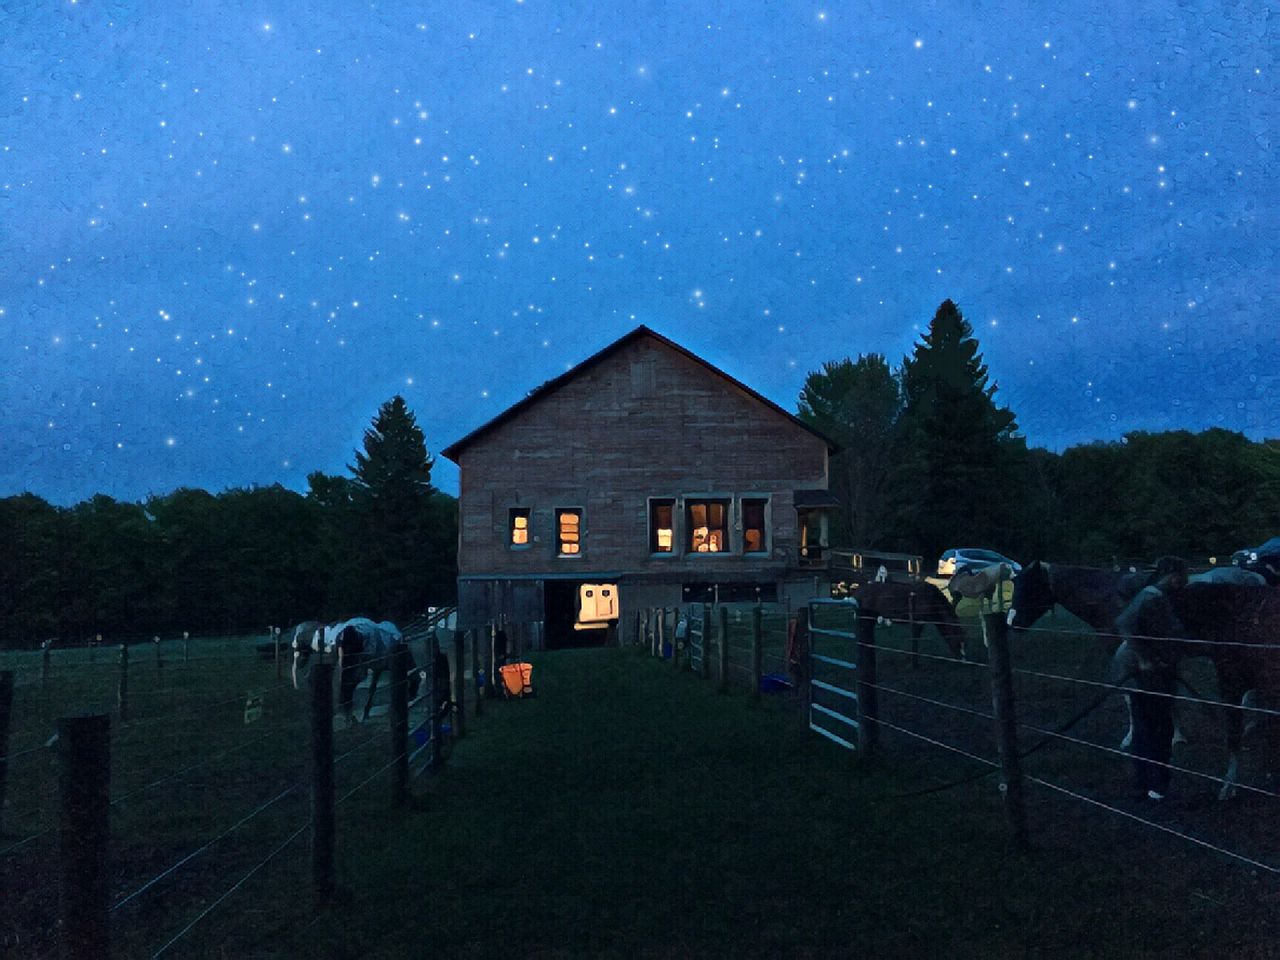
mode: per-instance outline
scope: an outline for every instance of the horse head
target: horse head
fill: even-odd
[[[365,633],[354,622],[348,622],[338,629],[335,639],[335,645],[340,657],[341,668],[339,692],[339,705],[344,708],[348,708],[352,701],[355,688],[358,684],[366,664],[368,654]]]
[[[293,654],[292,678],[295,690],[298,686],[298,678],[300,672],[307,677],[311,655],[321,651],[323,626],[317,621],[304,621],[289,630],[290,642]]]
[[[1007,619],[1008,625],[1015,629],[1027,629],[1053,608],[1055,599],[1047,565],[1036,560],[1021,570],[1013,579],[1013,596]]]

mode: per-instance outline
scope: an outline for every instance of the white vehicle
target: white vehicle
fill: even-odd
[[[1021,569],[1021,565],[1007,557],[993,551],[977,548],[956,548],[945,551],[939,560],[937,568],[937,576],[941,578],[949,578],[964,570],[984,567],[999,563],[1008,564],[1016,575]]]

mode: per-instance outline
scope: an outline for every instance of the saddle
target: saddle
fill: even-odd
[[[948,585],[948,591],[954,596],[975,599],[990,596],[1002,581],[1007,582],[1012,578],[1012,569],[1005,563],[996,563],[985,567],[964,571],[953,576]]]

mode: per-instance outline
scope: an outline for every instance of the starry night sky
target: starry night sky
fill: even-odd
[[[0,495],[27,489],[64,504],[101,491],[127,500],[180,487],[281,483],[303,490],[307,471],[342,472],[379,403],[400,391],[417,413],[433,453],[641,322],[652,326],[792,410],[806,372],[831,359],[875,350],[897,364],[944,298],[954,298],[976,330],[993,377],[1031,444],[1053,448],[1130,431],[1225,426],[1257,438],[1280,435],[1275,236],[1280,213],[1274,148],[1276,38],[1262,3],[959,3],[556,3],[545,0],[418,4],[29,2],[0,4]],[[440,457],[436,482],[454,493],[457,471]]]

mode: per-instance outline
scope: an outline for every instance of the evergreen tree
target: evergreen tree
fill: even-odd
[[[798,401],[798,418],[826,434],[841,448],[830,460],[830,490],[842,506],[832,541],[839,546],[878,547],[888,527],[887,504],[895,429],[902,410],[901,382],[882,355],[870,354],[853,361],[848,358],[825,363],[821,370],[808,374]]]
[[[898,458],[898,527],[904,539],[931,560],[947,547],[974,546],[1005,547],[1015,537],[1020,513],[1019,474],[1025,455],[1025,441],[1017,435],[1015,414],[995,403],[996,384],[991,384],[971,327],[949,298],[940,305],[927,331],[902,364],[902,378],[905,401]]]
[[[363,451],[357,451],[351,469],[355,480],[354,498],[365,539],[360,545],[351,545],[364,561],[361,592],[367,608],[378,617],[402,617],[420,612],[433,597],[429,595],[439,577],[427,576],[428,570],[441,562],[444,549],[452,566],[455,545],[443,543],[442,518],[430,474],[434,463],[426,448],[424,435],[402,397],[398,395],[382,405],[363,441]]]

